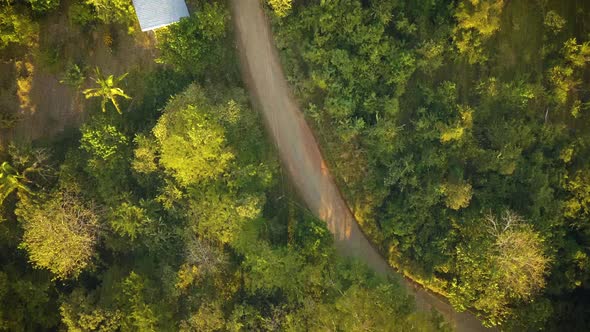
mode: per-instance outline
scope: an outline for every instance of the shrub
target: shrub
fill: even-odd
[[[44,13],[52,10],[57,8],[60,4],[60,0],[27,0],[30,4],[33,11],[37,13]]]

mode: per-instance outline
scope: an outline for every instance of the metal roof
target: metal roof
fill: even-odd
[[[188,17],[189,13],[186,4],[184,0],[133,0],[133,3],[140,25],[142,31],[147,31],[156,29],[178,22],[183,17]]]

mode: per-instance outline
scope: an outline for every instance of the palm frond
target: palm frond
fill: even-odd
[[[128,76],[129,73],[125,73],[121,75],[116,79],[116,81],[117,83],[121,81]]]
[[[112,98],[110,99],[119,114],[122,114],[122,112],[115,98],[114,97],[110,97]]]
[[[92,88],[91,89],[87,89],[83,91],[83,93],[87,99],[94,97],[98,97],[102,96],[101,90],[100,89]]]
[[[122,89],[118,88],[115,88],[111,90],[111,92],[113,95],[122,97],[126,99],[132,99],[131,97],[126,94],[125,93]]]

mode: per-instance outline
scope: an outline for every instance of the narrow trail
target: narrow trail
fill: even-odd
[[[448,303],[407,280],[388,265],[363,234],[341,194],[324,161],[318,145],[297,104],[284,75],[270,29],[268,20],[265,16],[260,0],[231,0],[233,16],[243,75],[256,106],[262,111],[267,127],[278,148],[281,160],[302,199],[316,216],[325,221],[330,231],[334,234],[337,250],[342,254],[360,259],[379,274],[397,276],[400,281],[415,298],[418,309],[428,311],[435,307],[457,331],[488,331],[475,316],[466,312],[457,314]]]

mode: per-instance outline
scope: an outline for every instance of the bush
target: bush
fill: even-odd
[[[133,25],[135,21],[135,15],[134,8],[130,0],[86,0],[86,4],[93,6],[96,12],[96,17],[103,22],[107,24],[117,23],[129,26]]]
[[[38,26],[27,16],[19,13],[11,6],[0,8],[0,50],[1,50],[12,44],[31,47],[36,41],[38,32]]]
[[[72,25],[77,25],[85,28],[92,24],[96,22],[96,14],[93,9],[93,7],[88,5],[84,3],[75,3],[70,6],[68,10],[68,14],[69,20]]]
[[[276,15],[280,17],[284,17],[287,16],[292,6],[292,0],[268,0],[269,3]]]
[[[215,4],[204,4],[194,16],[182,20],[177,24],[168,28],[158,31],[158,47],[161,51],[161,56],[157,61],[171,65],[176,71],[198,75],[208,66],[212,66],[220,63],[225,53],[220,47],[220,40],[225,37],[227,29],[227,23],[229,16],[227,9]]]
[[[9,129],[14,127],[20,119],[19,116],[13,113],[6,113],[3,111],[0,115],[0,129]]]
[[[33,11],[37,13],[44,13],[52,10],[57,8],[60,4],[60,0],[27,0],[30,4]]]
[[[70,64],[67,69],[63,77],[59,82],[74,88],[78,89],[83,83],[86,78],[85,74],[85,70],[80,68],[77,64]]]

